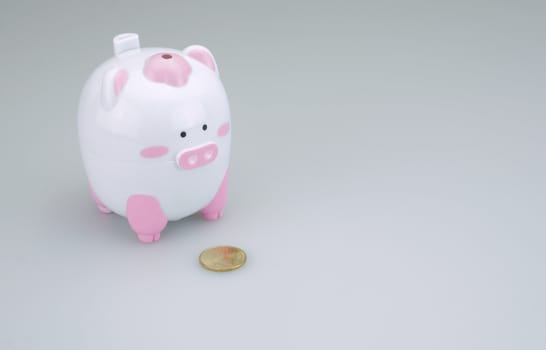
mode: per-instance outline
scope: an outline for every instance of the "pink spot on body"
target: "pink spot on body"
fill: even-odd
[[[148,58],[145,64],[144,70],[143,72],[145,77],[149,80],[154,82],[163,83],[175,87],[180,87],[186,84],[192,71],[190,64],[182,57],[176,54],[162,53],[158,53]]]
[[[154,147],[149,147],[141,150],[140,155],[144,158],[155,158],[160,157],[168,153],[169,151],[168,147],[164,146],[152,146]]]
[[[218,136],[223,136],[227,135],[230,129],[230,123],[228,122],[223,124],[218,128]]]

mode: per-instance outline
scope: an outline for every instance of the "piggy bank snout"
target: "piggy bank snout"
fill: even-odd
[[[174,53],[167,53],[159,53],[151,56],[146,60],[143,72],[145,77],[150,81],[158,83],[163,83],[175,87],[184,86],[187,82],[192,71],[190,64],[181,56]]]
[[[216,158],[218,154],[218,148],[216,144],[212,142],[193,148],[189,149],[185,149],[179,152],[177,156],[177,164],[180,168],[185,170],[189,170],[201,167],[213,162]]]

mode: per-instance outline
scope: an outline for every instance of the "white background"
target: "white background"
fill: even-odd
[[[0,85],[1,151],[0,336],[0,349],[435,349],[546,349],[545,254],[546,134],[546,4],[542,1],[392,1],[303,1],[241,2],[180,1],[2,2],[0,17]],[[142,245],[123,218],[99,213],[90,197],[78,149],[76,116],[79,91],[93,69],[112,55],[111,38],[121,32],[138,32],[143,46],[185,47],[196,42],[210,48],[216,57],[232,105],[233,139],[230,194],[224,218],[212,223],[195,216],[169,225],[158,243]],[[202,249],[219,244],[237,245],[248,251],[248,263],[239,271],[217,275],[200,268],[197,258]]]

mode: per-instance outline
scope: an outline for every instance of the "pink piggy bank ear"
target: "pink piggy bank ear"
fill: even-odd
[[[116,68],[112,68],[105,73],[103,77],[102,85],[101,90],[101,102],[104,108],[108,110],[112,109],[116,104],[120,95],[126,84],[129,77],[128,72],[124,69]]]
[[[218,67],[214,58],[211,52],[206,48],[202,46],[198,45],[192,45],[183,50],[183,53],[193,59],[203,64],[218,75],[219,75]]]

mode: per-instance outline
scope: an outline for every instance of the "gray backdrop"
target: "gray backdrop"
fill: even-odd
[[[544,1],[248,1],[113,1],[71,2],[2,0],[0,11],[1,146],[0,349],[452,349],[546,349],[546,219],[546,137],[546,5]],[[76,114],[80,90],[93,68],[112,55],[111,39],[115,34],[138,31],[143,46],[183,47],[200,42],[215,54],[233,109],[233,142],[230,197],[224,218],[211,224],[196,216],[169,225],[158,244],[142,245],[123,218],[100,214],[90,197],[78,149]],[[202,249],[217,244],[239,245],[248,252],[248,264],[236,273],[216,274],[203,270],[196,260]]]

